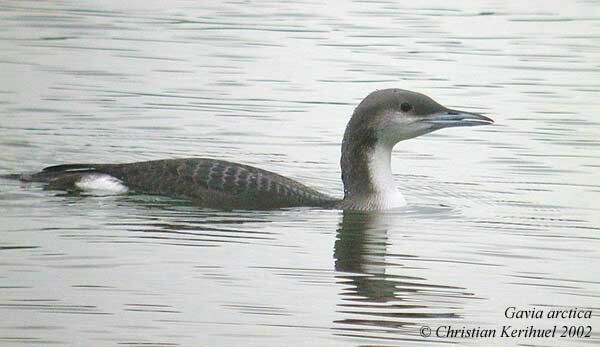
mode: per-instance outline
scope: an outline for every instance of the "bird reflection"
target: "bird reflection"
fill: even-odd
[[[388,231],[393,227],[395,218],[402,218],[401,215],[344,211],[342,222],[340,223],[334,247],[335,266],[337,283],[343,286],[340,296],[342,300],[338,305],[338,312],[346,318],[333,322],[343,325],[341,335],[353,334],[367,337],[371,334],[394,334],[393,339],[397,338],[397,334],[408,335],[419,335],[415,328],[425,319],[440,318],[444,319],[460,317],[454,312],[456,307],[439,307],[439,303],[433,305],[432,297],[456,298],[463,299],[470,294],[464,292],[462,288],[429,283],[425,278],[385,273],[389,269],[394,267],[396,271],[402,264],[391,264],[387,258],[418,259],[418,256],[402,254],[388,254]],[[393,228],[397,233],[397,227]]]
[[[355,286],[354,290],[356,295],[375,301],[383,302],[395,299],[395,282],[385,277],[385,259],[388,243],[387,233],[388,229],[383,218],[376,214],[345,211],[341,225],[338,232],[334,247],[335,269],[340,272],[349,273],[338,277],[343,281]]]

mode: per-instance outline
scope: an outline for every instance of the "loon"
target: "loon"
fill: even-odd
[[[113,191],[123,193],[129,191],[182,198],[202,207],[222,209],[270,209],[305,206],[350,210],[372,211],[397,208],[407,205],[403,195],[396,189],[390,166],[392,149],[398,142],[448,127],[469,126],[492,124],[493,120],[483,115],[446,108],[427,96],[419,93],[400,89],[385,89],[372,92],[356,107],[346,127],[341,148],[341,176],[344,187],[344,199],[339,199],[320,192],[296,181],[269,171],[246,165],[220,160],[204,158],[188,158],[157,160],[117,164],[66,164],[47,167],[40,172],[32,174],[8,175],[23,181],[46,183],[46,189],[52,189],[81,191],[101,185]]]

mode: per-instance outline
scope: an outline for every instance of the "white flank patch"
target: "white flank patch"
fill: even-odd
[[[91,191],[97,194],[122,194],[127,192],[128,188],[122,182],[122,181],[112,176],[105,174],[89,174],[82,177],[82,179],[75,183],[76,187],[82,190],[87,191]]]

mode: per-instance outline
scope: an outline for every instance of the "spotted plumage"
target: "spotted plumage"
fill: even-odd
[[[183,158],[120,164],[86,164],[60,165],[46,168],[41,172],[31,176],[26,180],[47,182],[52,189],[71,189],[76,188],[75,184],[88,174],[106,174],[118,179],[132,191],[143,193],[166,195],[188,199],[199,205],[207,207],[250,209],[251,208],[271,208],[301,206],[323,206],[335,201],[335,199],[293,180],[269,171],[246,165],[226,161],[202,158]]]

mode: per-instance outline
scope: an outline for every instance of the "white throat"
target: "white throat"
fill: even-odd
[[[393,146],[378,143],[368,157],[368,167],[370,175],[373,192],[369,197],[364,197],[370,206],[376,209],[390,209],[402,207],[407,204],[405,198],[396,188],[391,169],[391,154]]]

